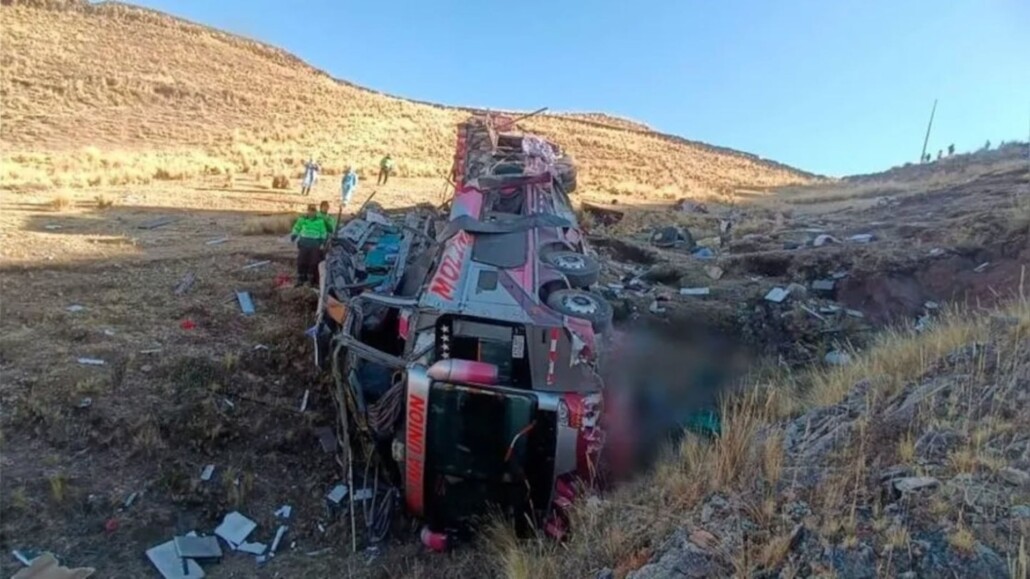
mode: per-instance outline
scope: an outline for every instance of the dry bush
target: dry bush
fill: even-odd
[[[241,227],[241,232],[245,235],[251,235],[274,234],[280,235],[290,233],[298,216],[292,213],[275,215],[254,217],[246,218]]]
[[[51,209],[55,211],[64,211],[74,207],[74,202],[72,198],[65,194],[61,194],[51,200],[50,205]]]
[[[289,189],[289,180],[286,175],[280,174],[273,177],[271,185],[272,189],[279,190]]]
[[[95,203],[98,209],[103,210],[108,209],[114,206],[115,202],[113,199],[110,199],[105,196],[101,194],[94,197]]]

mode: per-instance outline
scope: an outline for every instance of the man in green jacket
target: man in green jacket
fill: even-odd
[[[307,206],[307,212],[295,222],[291,235],[291,241],[296,242],[298,247],[296,288],[308,283],[313,285],[317,284],[318,276],[318,265],[321,259],[321,248],[330,234],[327,220],[317,213],[317,208],[313,203]]]
[[[394,164],[391,155],[387,154],[380,162],[380,170],[377,181],[377,184],[385,185],[392,170]]]

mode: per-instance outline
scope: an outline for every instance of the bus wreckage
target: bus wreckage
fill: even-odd
[[[618,408],[602,381],[603,368],[612,344],[612,309],[606,300],[588,289],[597,282],[600,266],[585,242],[569,200],[577,179],[571,161],[551,142],[516,131],[511,118],[478,114],[459,125],[453,175],[455,191],[443,210],[424,206],[395,215],[372,205],[338,228],[322,265],[320,295],[314,338],[317,365],[332,372],[342,436],[400,495],[409,514],[426,522],[421,538],[430,548],[445,548],[447,537],[493,507],[522,524],[537,525],[556,538],[567,531],[567,512],[579,483],[599,484],[621,468],[616,440],[628,440],[611,409]]]

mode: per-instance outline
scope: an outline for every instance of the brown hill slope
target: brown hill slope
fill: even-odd
[[[120,184],[225,172],[294,173],[306,156],[316,155],[333,173],[350,163],[369,171],[383,153],[392,152],[402,176],[442,176],[450,166],[454,123],[467,114],[464,110],[404,100],[335,80],[282,50],[145,9],[116,3],[91,5],[75,0],[36,0],[5,5],[0,11],[4,36],[2,48],[2,172],[5,187]],[[596,114],[536,116],[526,127],[557,139],[581,161],[581,186],[594,192],[646,196],[658,190],[667,197],[687,193],[701,195],[740,186],[765,187],[811,181],[812,175],[749,155],[653,132],[641,124]]]

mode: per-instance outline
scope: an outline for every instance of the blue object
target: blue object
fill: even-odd
[[[236,296],[241,309],[245,315],[254,315],[255,310],[253,302],[249,292],[241,292],[237,291]]]
[[[317,332],[317,325],[315,325],[305,330],[304,335],[310,338],[314,338]]]
[[[694,256],[701,259],[710,259],[715,257],[715,253],[710,248],[706,247],[699,247],[691,254]]]

